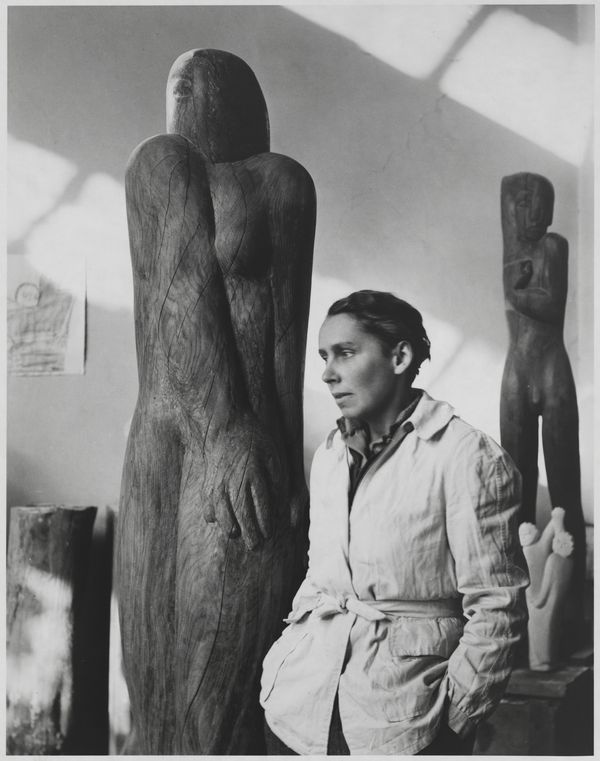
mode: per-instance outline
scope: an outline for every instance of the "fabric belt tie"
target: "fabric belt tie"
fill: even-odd
[[[318,618],[326,618],[350,612],[369,621],[388,620],[402,616],[430,618],[435,617],[456,617],[462,615],[462,609],[459,598],[428,601],[372,600],[360,600],[354,596],[334,596],[324,592],[320,592],[313,597],[302,598],[296,610],[292,611],[284,621],[288,623],[293,623],[298,621],[308,613],[313,611]]]

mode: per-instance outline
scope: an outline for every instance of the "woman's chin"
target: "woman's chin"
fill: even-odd
[[[349,418],[355,418],[359,416],[359,412],[355,406],[349,403],[345,403],[342,401],[337,404],[338,407],[343,416]]]

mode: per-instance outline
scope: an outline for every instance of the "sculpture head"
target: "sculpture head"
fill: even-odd
[[[171,67],[166,90],[167,132],[180,134],[189,139],[214,162],[232,162],[269,150],[269,125],[267,109],[261,89],[251,68],[239,57],[225,51],[197,49],[189,51],[178,57]]]
[[[552,222],[554,202],[554,190],[552,184],[543,176],[537,174],[522,172],[503,178],[501,187],[503,222],[511,223],[516,228],[516,235],[519,240],[536,241],[540,239]]]
[[[525,547],[535,544],[539,539],[541,534],[535,524],[528,522],[524,522],[519,525],[518,529],[519,539],[522,546]]]

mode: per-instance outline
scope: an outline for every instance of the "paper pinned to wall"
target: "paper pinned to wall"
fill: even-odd
[[[31,257],[24,255],[8,255],[7,333],[8,373],[12,375],[48,375],[83,374],[85,349],[85,308],[86,290],[85,261],[83,257],[76,258],[46,253],[42,267]]]

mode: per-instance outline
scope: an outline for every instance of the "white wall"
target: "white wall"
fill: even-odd
[[[82,376],[8,379],[8,504],[44,502],[116,504],[126,435],[137,392],[131,286],[122,178],[128,155],[141,140],[164,130],[164,85],[171,61],[192,47],[223,48],[243,57],[254,70],[263,88],[270,113],[273,150],[297,158],[313,175],[319,199],[305,396],[306,459],[333,424],[338,411],[321,388],[314,336],[329,302],[351,290],[366,287],[392,290],[424,311],[434,357],[418,379],[434,394],[450,400],[464,417],[498,438],[499,388],[507,341],[503,309],[499,192],[501,176],[525,169],[546,175],[556,187],[554,229],[570,242],[570,279],[565,338],[578,388],[584,512],[592,523],[593,221],[591,146],[588,124],[593,8],[562,5],[487,7],[233,7],[10,7],[8,11],[9,196],[10,252],[35,254],[43,267],[44,252],[58,250],[87,259],[88,287],[86,373]]]

